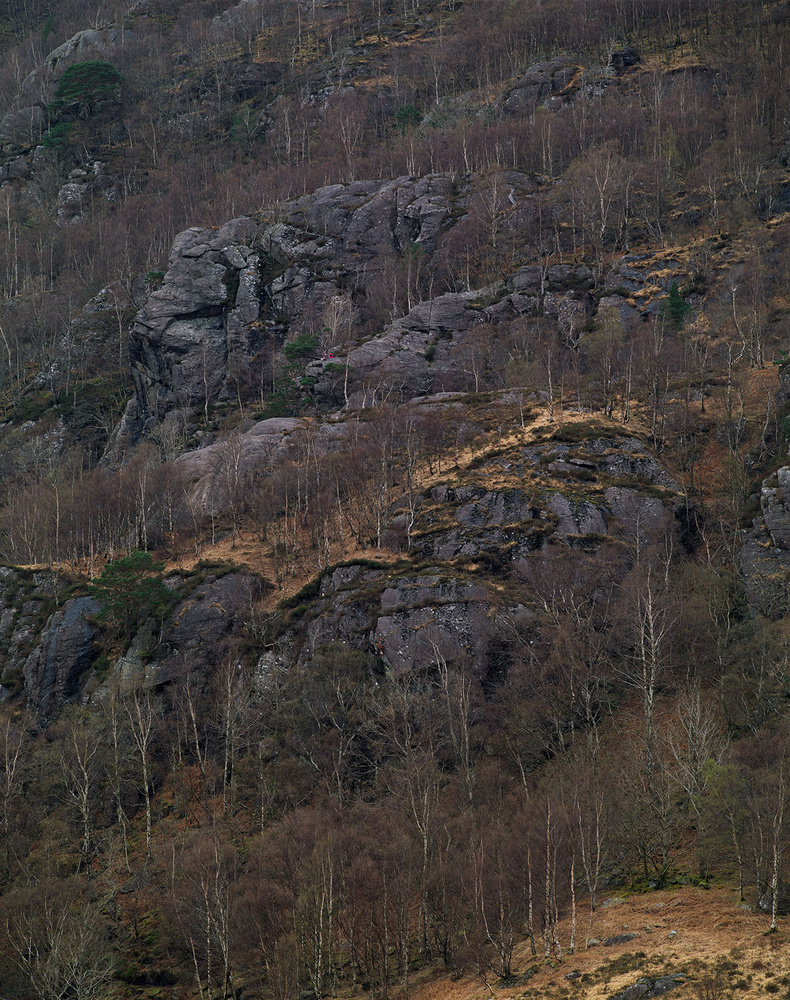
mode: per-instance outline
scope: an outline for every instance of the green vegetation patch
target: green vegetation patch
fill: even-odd
[[[67,144],[74,130],[75,126],[73,122],[58,122],[52,126],[42,138],[42,145],[45,149],[52,150],[56,150],[64,148]]]
[[[103,100],[117,99],[124,77],[108,61],[90,60],[71,65],[66,69],[58,84],[52,101],[48,107],[52,110],[65,108],[76,104],[88,108]]]
[[[566,443],[580,443],[597,438],[620,437],[631,437],[635,435],[631,428],[624,428],[612,423],[608,423],[595,419],[583,421],[577,421],[565,423],[561,426],[538,428],[535,435]]]
[[[165,564],[155,561],[149,552],[135,551],[129,555],[106,564],[102,573],[91,585],[90,592],[100,603],[101,609],[97,618],[108,630],[112,642],[121,639],[127,646],[137,626],[152,618],[162,623],[174,603],[174,596],[164,583],[162,577]]]

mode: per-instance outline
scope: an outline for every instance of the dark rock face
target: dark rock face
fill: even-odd
[[[469,484],[434,487],[418,502],[411,551],[429,561],[420,574],[353,565],[336,569],[322,578],[318,600],[303,611],[308,620],[302,658],[309,658],[320,646],[337,640],[378,655],[396,673],[415,671],[443,661],[451,664],[472,663],[482,677],[496,669],[497,658],[508,642],[500,631],[500,617],[525,612],[502,598],[500,579],[519,573],[535,553],[559,546],[580,548],[580,559],[592,554],[610,537],[628,545],[656,541],[678,530],[676,512],[681,505],[679,488],[637,437],[612,435],[574,443],[551,440],[526,447],[517,446],[469,474]],[[455,565],[436,565],[433,559]]]
[[[272,226],[262,238],[271,238],[278,256],[284,252],[302,264],[312,258],[336,259],[335,251],[340,250],[342,254],[361,254],[361,262],[368,261],[388,251],[402,252],[416,242],[429,254],[435,250],[442,227],[450,213],[451,179],[444,175],[430,175],[422,178],[403,177],[381,181],[359,181],[344,185],[332,185],[285,204],[282,213],[284,220],[282,227]],[[313,234],[315,243],[303,242],[304,231]],[[339,241],[330,247],[326,240]],[[340,259],[341,266],[349,262]]]
[[[301,656],[308,657],[320,646],[335,641],[342,641],[356,648],[368,648],[370,634],[379,612],[380,595],[386,584],[386,579],[382,571],[357,565],[337,568],[322,579],[320,587],[320,597],[307,628],[306,642]]]
[[[383,318],[378,277],[387,269],[403,268],[410,253],[432,257],[444,235],[468,215],[480,194],[475,179],[434,175],[332,185],[271,208],[266,219],[236,218],[218,230],[193,228],[177,236],[161,286],[151,293],[131,328],[129,349],[135,390],[121,433],[134,441],[174,409],[234,399],[236,383],[265,345],[268,351],[303,331],[324,330],[324,350],[334,357],[304,363],[315,401],[321,409],[370,405],[372,398],[396,395],[400,399],[468,388],[469,378],[464,354],[479,328],[541,315],[564,328],[581,329],[596,307],[593,272],[586,265],[523,266],[497,284],[471,291],[434,294],[389,323]],[[616,262],[605,280],[604,305],[617,311],[624,322],[654,312],[676,274],[682,277],[686,264],[633,253]],[[497,179],[517,213],[527,206],[537,187],[532,177],[505,170]],[[560,59],[543,66],[531,87],[565,86],[580,67]],[[75,178],[65,190],[63,212],[78,211],[85,178]],[[377,331],[361,344],[348,341],[360,327]],[[343,321],[327,321],[333,309],[343,314]]]
[[[74,700],[78,693],[80,679],[95,657],[94,642],[97,630],[88,620],[99,612],[99,605],[92,597],[82,597],[67,601],[61,610],[52,615],[42,633],[39,646],[27,657],[23,670],[29,704],[38,715],[45,718],[52,714],[62,703]]]
[[[150,669],[156,683],[163,684],[179,678],[185,670],[196,669],[205,674],[220,663],[226,649],[229,637],[240,630],[260,592],[260,581],[249,574],[234,572],[201,584],[192,594],[179,604],[165,624],[162,639]]]
[[[430,498],[436,506],[437,514],[425,513],[429,524],[434,518],[443,519],[445,512],[450,512],[458,527],[435,532],[431,531],[416,541],[417,550],[437,559],[473,558],[485,552],[501,561],[517,560],[540,548],[544,541],[549,514],[525,489],[513,488],[494,491],[469,486],[455,489],[439,487],[431,491]]]
[[[382,334],[350,352],[349,362],[354,374],[355,391],[351,405],[363,405],[367,387],[381,386],[385,392],[395,386],[409,397],[448,387],[446,376],[452,375],[452,365],[446,364],[448,354],[475,326],[485,320],[485,314],[470,305],[477,293],[449,293],[418,305],[405,316],[391,324]],[[430,343],[435,345],[433,359],[429,362],[426,353]]]
[[[26,148],[37,145],[40,141],[44,128],[44,108],[40,105],[34,105],[7,114],[0,122],[0,143]],[[0,173],[0,180],[7,179]],[[8,177],[15,176],[11,173],[7,173]],[[5,170],[7,165],[3,165]]]
[[[507,278],[508,291],[534,296],[543,295],[546,290],[557,291],[565,287],[590,290],[593,284],[594,277],[592,269],[585,265],[554,264],[544,269],[537,265],[525,265]]]
[[[454,486],[439,485],[417,499],[410,549],[418,561],[396,565],[353,564],[332,569],[321,579],[318,596],[293,612],[286,660],[309,660],[321,646],[338,641],[377,656],[395,673],[422,671],[440,663],[471,667],[483,678],[494,676],[509,655],[509,619],[528,620],[529,583],[528,561],[553,547],[578,548],[580,559],[595,554],[608,537],[630,546],[638,534],[650,542],[674,530],[679,489],[638,438],[608,433],[576,441],[552,437],[526,445],[515,443],[465,473],[466,481]],[[51,577],[8,570],[0,574],[0,637],[13,669],[0,677],[9,692],[13,691],[13,670],[22,673],[29,704],[43,719],[51,716],[63,702],[75,698],[93,657],[94,630],[89,619],[99,608],[89,597],[72,600],[52,614]],[[120,671],[145,669],[152,684],[170,684],[190,669],[207,679],[230,649],[234,638],[250,619],[262,584],[254,575],[237,571],[220,576],[211,573],[183,597],[160,631],[153,622],[142,628],[132,649],[118,664]],[[303,420],[279,418],[254,424],[240,438],[244,461],[259,468],[274,459],[292,436],[309,432]],[[182,458],[199,484],[212,481],[217,457],[212,446]],[[356,422],[352,419],[339,423],[327,422],[317,434],[319,448],[343,447]],[[454,397],[430,397],[424,405],[454,407]],[[180,578],[173,578],[174,588],[187,587]],[[393,510],[392,524],[399,522],[399,511]],[[503,578],[517,589],[502,588]]]
[[[459,663],[465,660],[477,664],[486,663],[489,632],[487,626],[489,599],[485,589],[474,580],[448,578],[431,574],[397,580],[382,593],[380,606],[383,613],[377,620],[372,636],[372,643],[385,662],[397,673],[413,670],[441,659],[449,663]]]
[[[679,487],[637,437],[624,436],[596,437],[576,444],[554,441],[529,446],[523,450],[524,457],[534,467],[547,462],[551,471],[574,472],[581,478],[585,470],[598,472],[611,477],[631,477],[645,484],[677,491]]]
[[[680,500],[680,489],[639,440],[633,437],[600,437],[579,444],[551,441],[522,448],[510,459],[491,465],[489,478],[508,479],[511,485],[498,489],[470,485],[454,489],[438,486],[423,505],[421,524],[425,530],[418,537],[414,547],[432,558],[451,559],[485,554],[503,564],[521,559],[555,539],[572,544],[596,544],[607,536],[656,540],[676,529],[676,513]],[[446,525],[448,517],[459,527],[431,531],[431,525]]]
[[[673,281],[682,282],[689,274],[689,262],[678,259],[666,258],[661,266],[653,253],[629,253],[614,262],[605,277],[604,289],[610,294],[601,300],[601,305],[613,307],[619,311],[624,320],[656,314],[664,297],[669,291]]]
[[[129,338],[135,396],[127,412],[124,432],[134,439],[176,407],[230,399],[234,392],[234,380],[269,338],[280,344],[292,333],[320,327],[331,304],[342,299],[351,329],[364,316],[373,279],[388,260],[392,265],[415,248],[430,256],[436,249],[443,233],[459,219],[458,206],[469,202],[468,194],[460,198],[450,177],[439,175],[333,185],[275,207],[268,221],[237,219],[218,230],[190,229],[175,238],[165,278],[138,313]],[[398,391],[401,398],[459,388],[457,348],[480,323],[496,323],[532,315],[541,309],[547,317],[584,319],[592,305],[587,293],[593,278],[589,268],[558,265],[541,274],[539,267],[523,267],[503,285],[470,292],[441,294],[419,303],[368,341],[347,351],[342,332],[333,334],[333,360],[307,364],[305,373],[317,380],[314,398],[325,408],[345,402],[337,387],[337,364],[348,365],[350,404],[363,406],[373,393]],[[501,182],[522,198],[530,198],[535,186],[529,177],[509,171]]]
[[[776,478],[776,486],[771,486],[766,482],[762,485],[761,494],[761,505],[763,522],[773,546],[785,550],[790,549],[790,467],[784,466],[777,471]]]
[[[639,51],[631,46],[629,46],[612,52],[610,64],[616,72],[621,73],[626,69],[639,64],[641,57]]]
[[[739,559],[749,601],[753,609],[770,618],[777,618],[786,614],[790,573],[790,465],[779,467],[776,473],[763,481],[759,495],[750,499],[759,499],[759,513],[753,520],[751,530],[744,532]],[[779,411],[790,401],[790,373],[785,366],[779,369],[779,385],[774,401]]]
[[[386,571],[358,566],[338,568],[322,580],[319,600],[312,610],[302,657],[307,659],[320,646],[337,640],[375,653],[396,673],[418,670],[442,660],[451,664],[471,661],[484,671],[491,632],[488,621],[492,598],[483,584],[471,579],[446,575],[437,569],[415,576],[392,577]]]
[[[50,573],[33,573],[0,566],[0,699],[20,693],[23,688],[25,678],[22,669],[31,653],[37,645],[54,609],[54,584]],[[28,703],[36,710],[36,703],[28,690]]]
[[[559,57],[547,62],[537,64],[529,68],[526,73],[517,80],[503,102],[503,110],[507,113],[521,116],[534,110],[543,101],[553,95],[561,93],[570,85],[583,68],[565,58]]]
[[[752,530],[745,535],[740,555],[741,568],[745,579],[750,602],[763,614],[771,618],[778,617],[786,612],[787,586],[790,576],[790,465],[779,468],[775,476],[764,481],[760,493],[760,515],[754,519]]]
[[[559,536],[566,539],[572,536],[601,535],[606,534],[606,523],[602,512],[596,505],[589,501],[581,499],[570,498],[560,495],[555,495],[548,499],[548,508],[557,519],[556,531]]]
[[[96,656],[97,626],[91,621],[101,608],[93,597],[73,597],[52,613],[54,603],[52,578],[49,574],[32,574],[0,567],[0,697],[23,693],[30,709],[43,723],[54,717],[61,706],[80,697]],[[261,591],[260,579],[244,572],[232,572],[222,576],[210,575],[176,606],[159,635],[156,622],[144,622],[126,655],[118,660],[118,672],[144,668],[154,684],[165,684],[181,676],[185,670],[194,669],[206,679],[228,650],[228,640],[242,630]],[[175,577],[170,582],[177,588],[184,586],[182,579]]]
[[[552,267],[541,279],[540,268],[529,266],[520,269],[502,285],[468,292],[445,293],[418,304],[405,315],[389,324],[383,332],[350,352],[348,358],[351,374],[350,406],[365,406],[375,394],[384,395],[396,391],[401,398],[413,398],[423,394],[457,390],[464,385],[463,364],[459,350],[470,335],[483,324],[496,324],[534,315],[540,310],[548,318],[584,320],[591,305],[584,290],[592,274],[587,267],[572,268],[564,265]],[[332,402],[332,390],[328,381],[321,378],[327,362],[312,365],[306,372],[320,379],[315,391],[319,401]],[[555,291],[567,285],[573,285],[572,290]]]
[[[190,229],[176,237],[162,286],[153,292],[138,314],[130,334],[130,355],[136,395],[127,417],[130,432],[140,432],[177,405],[192,405],[206,398],[211,402],[226,399],[232,392],[228,382],[246,366],[269,334],[284,340],[293,321],[305,315],[320,316],[327,302],[348,282],[364,283],[364,267],[382,255],[395,256],[416,242],[432,253],[449,212],[450,181],[447,177],[409,178],[334,185],[278,207],[277,218],[259,225],[249,218],[236,219],[217,230]]]
[[[170,265],[161,287],[152,293],[131,329],[129,351],[135,388],[136,418],[141,427],[160,418],[176,405],[193,405],[204,396],[214,401],[227,394],[229,369],[248,360],[256,346],[251,325],[258,316],[259,258],[248,245],[257,231],[250,219],[237,219],[216,231],[191,229],[177,236],[170,254]]]

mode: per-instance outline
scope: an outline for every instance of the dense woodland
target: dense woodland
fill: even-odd
[[[788,575],[784,564],[757,596],[746,587],[739,550],[760,505],[760,484],[783,466],[790,441],[787,379],[790,253],[790,11],[785,3],[699,0],[252,0],[232,9],[222,0],[88,4],[81,0],[9,0],[0,16],[0,119],[37,100],[44,116],[30,149],[6,142],[3,163],[31,154],[31,172],[0,179],[0,554],[6,602],[38,601],[41,620],[15,648],[2,632],[4,702],[0,706],[0,983],[8,998],[197,997],[403,996],[428,969],[512,983],[525,940],[529,964],[563,960],[595,939],[599,903],[609,893],[725,883],[776,932],[789,908],[790,748]],[[269,341],[235,380],[231,400],[192,399],[121,454],[112,437],[133,390],[127,339],[132,318],[163,279],[175,235],[245,215],[276,219],[281,203],[330,183],[445,173],[471,194],[431,255],[415,244],[386,261],[354,301],[353,332],[345,299]],[[305,651],[324,572],[348,563],[420,574],[418,497],[438,483],[464,484],[476,468],[534,432],[543,443],[622,433],[638,435],[680,486],[676,531],[549,545],[511,563],[489,551],[474,564],[499,593],[486,663],[447,657],[438,639],[418,669],[394,671],[378,648],[333,641]],[[464,405],[431,409],[393,395],[362,410],[343,448],[326,447],[321,424],[348,399],[348,370],[337,364],[336,407],[317,402],[303,373],[327,343],[369,339],[421,301],[504,284],[522,265],[588,267],[590,316],[537,315],[478,328],[451,359],[447,385]],[[176,605],[208,576],[228,578],[254,549],[257,591],[239,596],[236,626],[198,667],[187,655],[161,683],[146,670]],[[94,662],[57,712],[30,704],[22,669],[47,619],[75,597],[96,601]],[[612,263],[633,252],[688,276],[657,287],[654,310],[637,321],[599,304]],[[119,32],[98,90],[64,75],[57,90],[29,77],[56,47],[87,27]],[[576,95],[559,113],[547,103],[504,115],[499,97],[531,66],[561,56],[579,63]],[[241,434],[263,417],[304,418],[304,424],[265,468],[241,469]],[[110,181],[64,223],[63,185],[97,161]],[[204,441],[218,457],[207,488],[177,459]],[[514,198],[513,171],[532,179],[528,198]],[[104,327],[85,321],[98,300]]]

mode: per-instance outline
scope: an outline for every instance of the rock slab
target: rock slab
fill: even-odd
[[[75,699],[78,693],[80,678],[93,661],[96,655],[94,644],[97,629],[89,620],[100,611],[98,602],[89,596],[68,600],[61,609],[51,616],[41,635],[40,645],[28,656],[23,668],[28,701],[34,711],[42,718],[50,716],[61,704]]]

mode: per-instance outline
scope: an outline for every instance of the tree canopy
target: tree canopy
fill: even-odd
[[[58,109],[77,104],[89,108],[102,100],[116,99],[124,77],[108,61],[90,60],[71,65],[66,69],[57,85],[50,108]]]
[[[161,574],[165,564],[154,560],[150,553],[136,550],[129,555],[107,563],[101,575],[91,586],[91,592],[102,605],[98,618],[114,633],[128,643],[137,627],[151,617],[161,620],[172,603],[172,595],[163,582]]]

